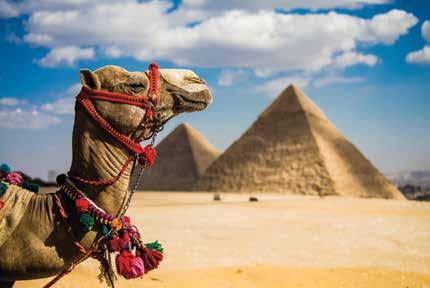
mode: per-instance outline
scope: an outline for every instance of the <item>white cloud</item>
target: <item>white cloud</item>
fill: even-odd
[[[34,105],[25,101],[14,98],[0,98],[0,106],[2,105],[5,107],[0,107],[0,128],[27,129],[39,129],[44,128],[61,123],[62,119],[62,116],[74,114],[74,109],[75,97],[81,89],[81,83],[76,83],[65,90],[60,98],[52,102],[48,102],[41,105]],[[16,106],[16,108],[11,108],[12,106]]]
[[[221,67],[226,66],[242,68],[281,70],[317,70],[333,64],[335,55],[356,50],[357,43],[391,43],[416,23],[417,19],[412,14],[396,10],[367,19],[331,12],[323,14],[283,14],[267,11],[253,13],[241,11],[232,11],[219,16],[210,18],[194,26],[186,26],[187,21],[178,16],[179,10],[166,15],[165,10],[170,6],[165,2],[130,3],[122,5],[107,5],[101,4],[84,11],[52,12],[46,11],[33,13],[28,22],[29,33],[24,39],[30,43],[47,47],[54,47],[43,62],[51,65],[61,63],[60,59],[68,65],[79,58],[74,58],[70,61],[66,61],[67,57],[56,57],[58,47],[71,45],[90,46],[98,46],[105,49],[114,46],[116,55],[130,56],[140,60],[165,59],[180,65],[208,67]],[[87,51],[88,59],[93,56],[92,51]],[[130,29],[130,27],[146,27],[143,29]]]
[[[400,36],[408,33],[408,30],[418,22],[418,20],[413,14],[400,10],[394,9],[386,13],[377,15],[375,15],[370,21],[362,20],[359,22],[366,21],[367,23],[363,25],[363,29],[361,37],[361,41],[372,43],[376,43],[393,44]]]
[[[0,0],[0,18],[9,18],[18,16],[20,13],[20,12],[14,4],[9,2],[9,1],[4,0]]]
[[[406,62],[412,64],[430,64],[430,45],[425,45],[422,49],[408,53],[406,57]],[[430,42],[430,21],[424,21],[421,28],[422,36],[426,41]]]
[[[81,48],[73,46],[63,46],[61,47],[57,47],[53,49],[44,57],[37,62],[42,66],[47,67],[54,67],[62,65],[71,66],[75,65],[76,61],[86,59],[92,59],[96,56],[93,48]]]
[[[254,75],[261,78],[266,78],[271,76],[277,71],[271,70],[273,69],[263,68],[258,68],[254,69]]]
[[[392,44],[418,21],[414,15],[400,10],[392,10],[369,19],[333,12],[310,14],[276,13],[271,9],[280,5],[286,9],[301,7],[316,9],[338,7],[354,8],[366,4],[385,4],[387,0],[335,0],[331,1],[317,0],[299,1],[295,0],[285,1],[213,1],[201,0],[185,1],[177,10],[167,13],[173,3],[167,0],[151,1],[128,0],[123,2],[93,0],[88,2],[68,0],[61,1],[48,7],[51,0],[36,1],[27,1],[33,4],[28,6],[29,16],[26,26],[28,32],[23,39],[28,43],[50,49],[49,54],[39,61],[45,66],[72,65],[80,59],[93,59],[95,48],[109,58],[132,57],[138,60],[167,60],[183,66],[245,68],[253,69],[257,75],[267,76],[267,72],[294,70],[309,71],[316,71],[334,64],[336,56],[347,52],[362,55],[359,50],[359,45]],[[65,51],[65,47],[74,47],[72,52]],[[207,12],[222,9],[220,13]]]
[[[338,8],[357,9],[362,7],[365,5],[369,5],[386,4],[390,2],[389,0],[312,0],[277,0],[255,1],[231,0],[220,0],[216,1],[204,0],[183,0],[184,6],[188,8],[199,9],[214,13],[229,10],[246,10],[250,11],[269,10],[280,8],[287,10],[298,8],[311,9],[311,10],[326,9]]]
[[[342,84],[355,83],[362,82],[364,79],[360,77],[346,77],[338,75],[329,75],[316,79],[313,84],[317,87],[321,87],[326,86],[332,84]]]
[[[10,97],[6,97],[4,98],[0,98],[0,107],[1,105],[6,106],[17,106],[21,101],[19,99]]]
[[[61,123],[63,118],[58,116],[74,115],[74,109],[75,97],[79,92],[81,88],[81,83],[75,83],[67,88],[64,92],[60,93],[60,98],[52,102],[48,102],[40,105],[34,105],[34,103],[29,103],[28,101],[10,97],[0,98],[0,128],[21,129],[40,129]]]
[[[334,66],[337,68],[345,68],[351,66],[357,65],[358,64],[362,64],[370,66],[374,66],[378,62],[378,58],[374,55],[370,54],[363,54],[349,51],[342,54],[338,56],[334,59]]]
[[[118,58],[122,56],[123,54],[123,52],[118,48],[114,46],[109,46],[111,47],[106,47],[104,50],[104,54],[109,57],[114,58]]]
[[[411,51],[408,55],[407,53],[406,60],[407,62],[413,64],[430,64],[430,46],[424,46],[424,48],[420,50],[412,52]]]
[[[245,70],[240,69],[238,70],[233,70],[227,69],[221,71],[218,81],[218,84],[222,86],[230,86],[234,83],[239,81],[245,77],[247,75],[246,74]]]
[[[26,110],[18,108],[13,110],[0,110],[0,128],[8,128],[15,129],[19,128],[28,129],[38,129],[45,128],[49,126],[57,124],[61,122],[60,118],[47,114],[41,112],[36,110]]]
[[[81,84],[80,83],[76,83],[68,88],[64,94],[66,94],[64,96],[56,100],[56,101],[43,104],[41,107],[42,110],[52,112],[50,113],[61,115],[74,114],[74,105],[75,101],[74,96],[76,96],[79,92],[81,88]]]
[[[278,95],[284,89],[289,85],[292,84],[296,85],[301,88],[307,87],[310,81],[308,77],[304,76],[296,75],[292,75],[294,76],[290,76],[278,78],[268,81],[257,87],[256,88],[257,91],[265,94],[271,97],[274,97]]]
[[[222,13],[229,10],[239,10],[255,12],[262,10],[272,10],[278,8],[288,10],[299,8],[314,10],[339,8],[352,9],[358,9],[368,5],[383,5],[391,2],[393,0],[297,0],[274,0],[258,1],[226,0],[212,1],[206,0],[183,0],[180,6],[182,13],[187,14],[199,15],[200,19],[204,19],[211,15]],[[0,0],[0,17],[7,18],[19,16],[21,14],[29,14],[39,11],[61,11],[77,9],[85,10],[102,3],[111,5],[143,2],[135,0],[68,0],[32,0],[14,1]],[[171,6],[173,1],[161,0],[160,2],[164,2]]]
[[[424,22],[421,29],[422,35],[422,36],[425,40],[430,42],[430,21],[424,21]]]

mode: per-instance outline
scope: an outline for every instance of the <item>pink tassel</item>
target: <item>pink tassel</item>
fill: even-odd
[[[14,185],[21,185],[21,184],[23,180],[22,175],[17,172],[12,172],[8,174],[7,174],[6,178],[6,182],[7,182]]]
[[[132,253],[128,251],[124,250],[121,254],[117,256],[116,260],[117,272],[124,277],[124,278],[129,279],[140,277],[144,275],[145,274],[145,270],[143,262],[141,258],[137,257]]]

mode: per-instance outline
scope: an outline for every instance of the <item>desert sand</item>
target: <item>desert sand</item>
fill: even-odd
[[[257,195],[259,202],[248,202],[248,194],[224,194],[222,202],[213,202],[211,193],[188,193],[147,192],[136,194],[128,213],[142,230],[147,241],[159,240],[165,247],[165,260],[158,271],[153,272],[138,280],[120,280],[116,287],[388,287],[417,288],[430,287],[430,203],[375,199],[362,199],[334,196],[322,198],[311,196],[274,195],[266,194]],[[60,281],[55,287],[106,287],[97,281],[98,267],[96,261],[88,260]],[[16,287],[41,287],[48,279],[17,282]]]

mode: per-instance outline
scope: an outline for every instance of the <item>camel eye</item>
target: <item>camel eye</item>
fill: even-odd
[[[144,89],[145,87],[146,86],[142,83],[137,82],[135,83],[130,83],[130,85],[131,89],[135,92],[138,92]]]
[[[137,88],[138,87],[144,87],[144,84],[142,83],[131,83],[130,86],[133,87]]]

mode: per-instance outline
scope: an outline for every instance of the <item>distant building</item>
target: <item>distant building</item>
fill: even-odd
[[[55,170],[49,170],[48,173],[48,182],[51,183],[55,183],[56,181],[56,179],[57,175],[61,174],[57,171]]]

